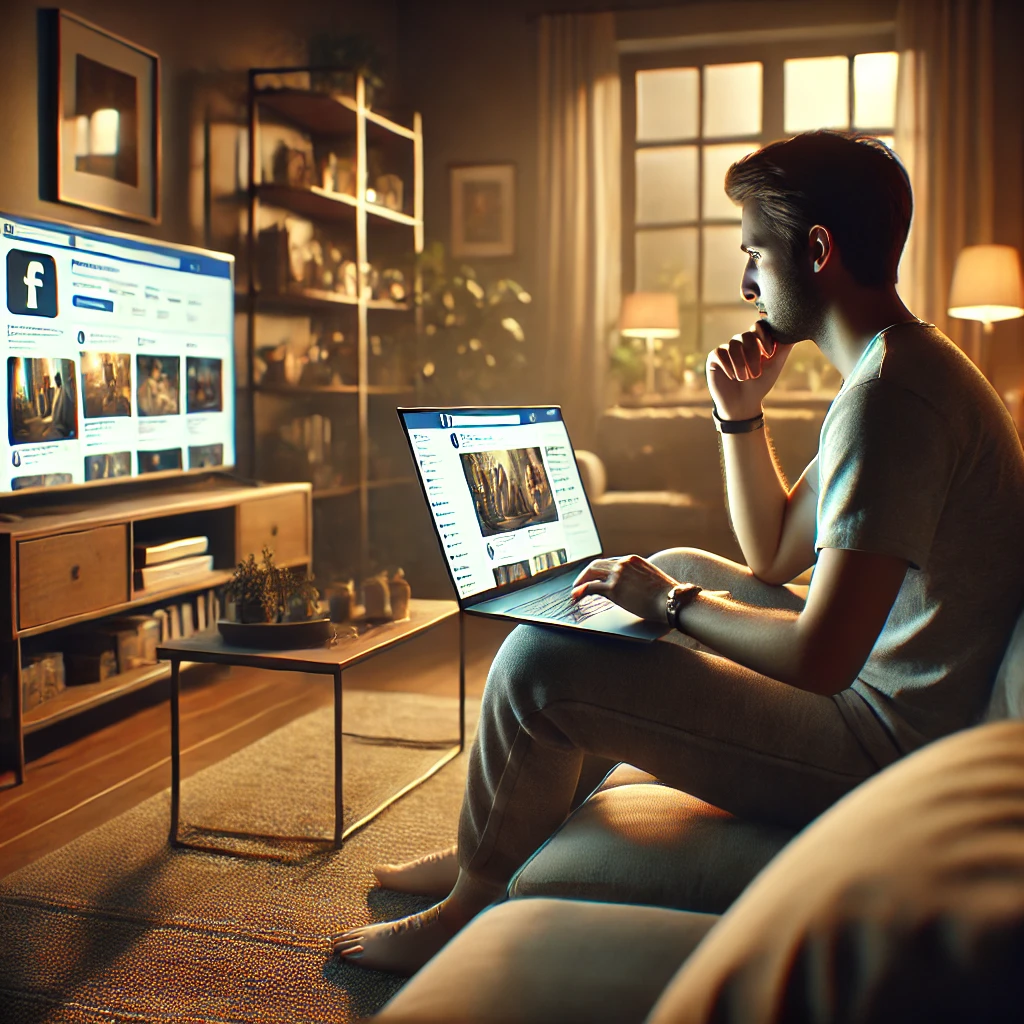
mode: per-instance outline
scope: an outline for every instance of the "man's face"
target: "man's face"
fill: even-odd
[[[741,285],[744,298],[755,303],[771,333],[780,344],[791,344],[818,336],[824,317],[824,304],[818,290],[809,259],[793,253],[784,239],[774,237],[765,229],[757,203],[749,202],[743,205],[741,247],[748,257]]]

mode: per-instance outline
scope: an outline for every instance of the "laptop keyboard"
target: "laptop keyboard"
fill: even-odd
[[[614,604],[600,595],[587,595],[578,601],[573,601],[570,596],[571,591],[563,590],[539,597],[510,609],[511,612],[568,623],[580,623],[611,608]]]

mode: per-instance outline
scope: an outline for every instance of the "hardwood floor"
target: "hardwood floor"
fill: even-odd
[[[25,784],[0,790],[0,877],[27,864],[127,810],[170,786],[168,682],[164,682],[27,737],[28,768]],[[181,704],[182,772],[185,777],[222,759],[302,715],[332,702],[332,685],[329,678],[290,673],[262,673],[250,670],[195,666],[183,675]],[[409,689],[432,694],[457,694],[458,627],[452,622],[345,673],[346,689]],[[466,621],[466,694],[480,695],[491,659],[512,624],[467,616]]]

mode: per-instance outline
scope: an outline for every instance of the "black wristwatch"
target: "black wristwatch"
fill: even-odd
[[[693,601],[702,589],[699,585],[693,584],[673,586],[669,592],[666,603],[666,618],[669,626],[678,630],[678,614],[681,609]]]

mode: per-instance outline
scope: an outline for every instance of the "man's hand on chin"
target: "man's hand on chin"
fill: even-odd
[[[760,414],[763,400],[775,385],[793,346],[778,344],[764,321],[758,321],[747,331],[734,336],[729,342],[714,349],[708,355],[706,366],[708,384],[717,412],[723,420],[736,420],[750,419]]]

